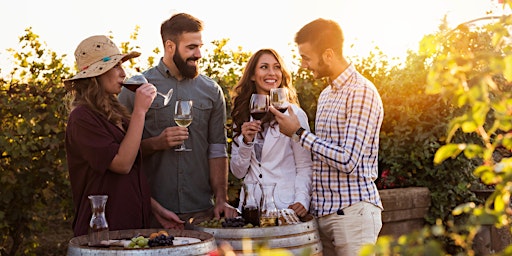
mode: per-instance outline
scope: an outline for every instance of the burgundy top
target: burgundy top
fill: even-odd
[[[70,113],[67,125],[66,136],[66,149],[69,174],[73,196],[75,215],[73,223],[74,236],[87,235],[89,224],[92,215],[89,195],[108,195],[105,212],[107,221],[109,225],[109,230],[139,229],[149,228],[149,218],[151,213],[150,198],[150,191],[146,176],[142,170],[142,159],[140,151],[129,174],[118,174],[108,170],[109,166],[119,149],[121,143],[126,133],[102,116],[83,106],[79,106]],[[123,126],[127,129],[127,122],[123,122]]]

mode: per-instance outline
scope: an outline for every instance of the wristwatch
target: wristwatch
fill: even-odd
[[[292,140],[296,142],[299,142],[300,138],[300,137],[303,133],[305,130],[305,129],[301,127],[293,134],[292,135]]]

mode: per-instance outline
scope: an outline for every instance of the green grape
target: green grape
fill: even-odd
[[[144,237],[145,236],[136,236],[138,237],[133,237],[128,245],[128,248],[147,248],[149,247],[148,244],[149,239]]]
[[[148,239],[144,238],[141,238],[143,239],[139,239],[137,242],[137,246],[138,245],[141,247],[143,247],[147,245],[148,243]]]

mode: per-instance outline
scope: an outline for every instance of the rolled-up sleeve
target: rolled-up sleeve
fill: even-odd
[[[225,144],[210,144],[208,150],[208,155],[209,159],[216,158],[228,157],[227,150],[227,148]]]
[[[208,142],[210,143],[208,149],[208,158],[210,159],[215,158],[228,157],[227,150],[227,140],[225,127],[226,117],[226,106],[223,92],[219,85],[213,87],[217,90],[214,97],[212,111],[209,122],[209,129]]]

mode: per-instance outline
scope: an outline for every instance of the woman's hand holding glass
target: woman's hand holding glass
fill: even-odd
[[[130,90],[134,92],[145,83],[148,83],[148,81],[142,73],[138,72],[132,72],[124,79],[123,84],[123,86]],[[156,94],[160,95],[164,100],[164,105],[166,105],[169,103],[173,93],[173,89],[170,89],[166,94],[159,92],[156,89]]]
[[[260,120],[267,114],[269,105],[269,96],[264,94],[252,94],[251,97],[249,104],[250,115],[252,116],[254,120]]]
[[[145,114],[151,106],[151,105],[157,94],[156,93],[156,87],[153,85],[149,83],[144,83],[137,89],[135,93],[134,106],[132,115],[136,113],[136,111],[140,110],[141,111]]]
[[[133,72],[125,71],[127,75],[123,82],[123,86],[135,93],[134,107],[134,111],[140,108],[146,113],[153,101],[156,96],[157,91],[155,85],[149,84],[147,80],[142,73],[134,71]]]
[[[157,91],[155,85],[149,84],[147,79],[145,78],[143,74],[134,71],[132,72],[125,71],[127,75],[123,82],[123,86],[135,93],[134,106],[134,111],[140,108],[146,113],[153,101],[156,96]]]
[[[259,132],[261,131],[261,121],[259,120],[255,120],[248,122],[244,122],[241,129],[241,133],[243,137],[244,143],[249,144],[247,143],[254,142],[254,139],[258,133]]]
[[[249,104],[249,110],[250,114],[254,121],[246,122],[242,125],[241,130],[243,137],[245,143],[253,142],[255,137],[261,129],[261,119],[267,114],[269,105],[269,96],[264,94],[252,94]]]

